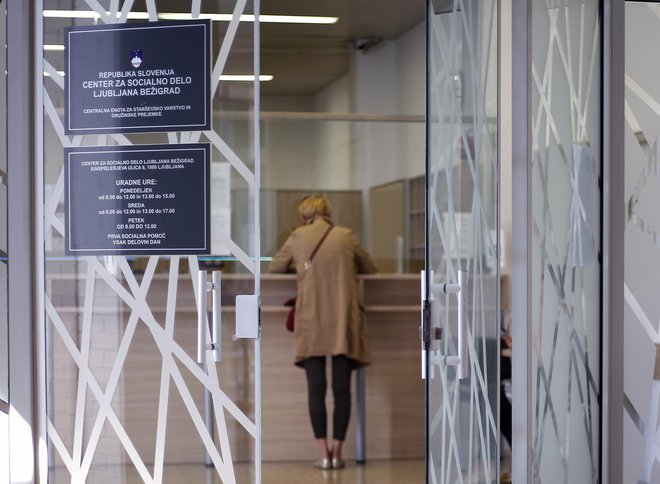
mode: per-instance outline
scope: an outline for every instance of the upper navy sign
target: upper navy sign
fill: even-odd
[[[207,130],[211,128],[210,103],[210,20],[194,20],[194,21],[117,24],[66,28],[65,53],[66,70],[65,83],[65,135],[143,132]]]

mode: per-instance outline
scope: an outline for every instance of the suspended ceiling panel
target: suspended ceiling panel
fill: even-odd
[[[262,84],[262,94],[305,96],[314,95],[348,72],[350,55],[356,40],[376,38],[386,40],[394,40],[424,20],[424,1],[404,2],[397,0],[335,0],[331,1],[265,0],[261,3],[261,13],[271,15],[324,16],[339,17],[338,22],[329,25],[283,24],[262,23],[261,34],[261,73],[274,75],[274,80]],[[230,58],[227,73],[243,74],[252,72],[253,65],[252,50],[252,29],[247,25],[238,31],[235,42],[240,43],[234,49]],[[63,28],[73,23],[69,18],[59,22],[49,22],[50,29],[45,32],[45,43],[63,43]],[[192,1],[172,0],[157,0],[158,12],[190,12]],[[236,1],[201,1],[201,11],[205,13],[231,13]],[[90,10],[88,4],[83,0],[46,1],[45,8]],[[223,35],[228,24],[214,21],[214,35]],[[135,0],[133,11],[146,11],[145,0]],[[76,24],[90,24],[91,20],[77,20]],[[253,11],[253,2],[249,1],[246,11]],[[100,3],[109,8],[111,1],[105,0]]]

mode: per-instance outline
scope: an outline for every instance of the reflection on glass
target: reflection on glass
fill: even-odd
[[[532,350],[533,472],[541,483],[568,482],[599,482],[600,416],[600,276],[601,233],[600,218],[601,196],[601,102],[600,85],[601,33],[600,2],[596,0],[573,0],[550,5],[542,0],[534,0],[532,12],[532,115],[533,139],[532,162]]]
[[[197,134],[182,133],[62,138],[58,121],[64,101],[58,76],[45,77],[45,194],[49,218],[46,224],[46,275],[49,346],[49,417],[52,423],[50,443],[55,482],[72,480],[65,463],[73,461],[77,480],[127,482],[148,476],[168,478],[168,461],[203,462],[207,443],[195,407],[202,413],[203,384],[185,356],[195,353],[194,307],[192,277],[198,263],[211,270],[223,268],[223,305],[232,306],[235,295],[254,292],[254,279],[245,261],[253,259],[259,235],[265,262],[299,220],[290,212],[308,192],[321,192],[332,199],[338,223],[355,228],[385,272],[418,271],[424,261],[424,229],[423,12],[405,28],[415,27],[402,66],[414,58],[418,71],[400,68],[409,88],[401,89],[404,116],[390,104],[382,111],[379,98],[355,108],[349,102],[357,90],[370,90],[383,77],[375,71],[358,89],[347,74],[328,86],[327,76],[314,80],[319,93],[306,93],[289,106],[290,97],[274,93],[268,101],[263,96],[260,144],[255,146],[254,95],[252,84],[222,82],[213,103],[213,133],[201,134],[201,141],[212,141],[212,230],[217,237],[211,257],[187,258],[102,257],[76,259],[65,255],[60,227],[65,217],[60,182],[62,145],[160,144],[199,141]],[[216,368],[224,394],[235,403],[215,425],[218,434],[226,430],[235,466],[220,466],[225,473],[234,472],[237,482],[253,482],[254,443],[244,426],[254,415],[255,348],[251,343],[232,341],[234,314],[230,309],[223,316],[223,362]],[[228,59],[227,73],[251,71],[253,25],[241,23]],[[44,18],[44,43],[55,46],[64,26],[92,24],[89,15],[75,18]],[[247,173],[256,171],[257,149],[261,150],[261,232],[255,232],[253,179]],[[50,48],[43,52],[49,72],[56,74],[62,66],[62,51]],[[214,55],[230,31],[228,23],[214,21]],[[358,115],[313,116],[327,114],[329,106],[345,112],[387,112],[367,122]],[[264,431],[264,452],[281,450],[280,434]],[[205,9],[226,10],[236,2],[191,2]],[[423,427],[418,420],[417,435],[414,457],[423,457]],[[135,2],[136,10],[154,3],[157,9],[171,8],[171,2]],[[271,347],[270,357],[282,358],[289,346]],[[224,448],[209,456],[214,464],[228,455]],[[339,49],[349,69],[349,50],[344,44]],[[57,9],[58,0],[45,0],[44,8]],[[421,410],[423,394],[418,381],[416,399]],[[419,284],[410,276],[401,280],[411,281],[413,298]],[[318,61],[319,54],[313,50],[301,57]],[[193,480],[207,472],[199,467],[191,474]],[[359,54],[358,62],[368,64],[373,59]],[[99,401],[99,390],[109,395],[108,401]],[[416,305],[407,316],[417,321]],[[178,352],[172,360],[167,353],[173,346]],[[280,117],[272,113],[283,109],[292,110]],[[416,344],[413,362],[408,365],[417,369]],[[81,364],[90,371],[86,374],[77,370]],[[264,322],[264,332],[276,327]],[[239,410],[248,418],[236,418]],[[181,390],[185,383],[191,395]],[[231,475],[222,482],[234,482]]]
[[[358,116],[348,115],[338,116],[332,121],[314,119],[314,113],[297,113],[297,119],[269,117],[261,123],[265,141],[262,147],[263,166],[262,173],[262,254],[271,257],[287,238],[289,233],[300,224],[297,208],[303,197],[315,193],[323,194],[332,204],[334,221],[339,225],[351,228],[361,239],[383,273],[406,272],[418,273],[423,263],[424,229],[424,158],[423,145],[416,142],[424,137],[424,124],[421,116],[410,122],[401,122],[401,115],[382,116],[380,121],[361,121]],[[372,142],[376,139],[383,143],[403,147],[397,150],[374,149]]]

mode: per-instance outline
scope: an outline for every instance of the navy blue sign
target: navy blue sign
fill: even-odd
[[[114,254],[149,255],[178,254],[210,254],[209,165],[209,144],[183,144],[179,145],[154,145],[69,148],[65,150],[65,239],[66,253],[70,255],[110,255]]]
[[[211,128],[210,97],[210,20],[119,24],[67,28],[65,35],[65,135],[142,132],[207,130]]]

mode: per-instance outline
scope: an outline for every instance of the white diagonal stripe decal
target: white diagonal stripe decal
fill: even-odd
[[[237,479],[234,459],[238,453],[229,445],[237,440],[237,433],[240,441],[259,439],[260,423],[258,415],[253,419],[236,405],[222,388],[215,362],[207,361],[207,370],[203,370],[175,340],[177,317],[177,294],[182,291],[179,257],[150,257],[141,278],[134,269],[141,260],[129,262],[125,257],[104,257],[68,258],[56,253],[57,262],[75,268],[73,276],[63,276],[64,284],[84,288],[84,294],[63,296],[53,290],[59,283],[58,274],[49,279],[45,301],[47,332],[52,335],[47,350],[53,360],[62,360],[76,371],[71,422],[58,416],[59,406],[49,408],[48,433],[53,451],[59,455],[73,483],[93,481],[109,444],[116,457],[133,466],[143,482],[161,483],[165,477],[167,443],[175,437],[167,425],[171,411],[169,402],[175,392],[181,398],[195,431],[193,436],[210,455],[220,480],[226,484],[235,484]],[[146,335],[154,343],[159,369],[153,455],[140,455],[142,448],[128,436],[123,406],[113,407],[112,402],[122,398],[132,343]],[[44,70],[51,78],[43,84],[43,119],[50,124],[62,147],[117,145],[129,146],[141,138],[117,133],[98,135],[69,137],[64,135],[63,112],[60,106],[65,79],[52,64],[44,59]],[[45,152],[46,177],[54,181],[44,206],[44,232],[53,246],[64,237],[64,222],[60,213],[65,190],[61,157]],[[223,138],[215,130],[203,133],[245,180],[254,199],[258,200],[259,183],[252,170],[230,146],[235,141],[230,137]],[[138,3],[131,0],[107,0],[105,6],[98,0],[85,0],[85,4],[95,12],[103,23],[125,23]],[[234,16],[224,37],[213,39],[220,52],[214,64],[214,71],[222,74],[248,1],[239,0],[233,4]],[[192,392],[182,374],[184,368],[210,393],[216,428],[208,429]],[[155,281],[163,279],[155,274],[169,259],[165,316],[155,312],[150,305]],[[259,255],[250,255],[225,234],[225,244],[252,274],[260,272],[254,268]],[[202,132],[167,132],[167,142],[172,145],[199,141]],[[111,326],[115,340],[101,341],[102,350],[95,347],[97,341],[96,330],[104,331]],[[146,7],[150,21],[158,21],[157,1],[145,0],[141,8]],[[200,17],[202,0],[192,0],[189,4],[191,18]],[[66,312],[78,313],[82,307],[78,330],[71,326]],[[197,273],[198,262],[196,256],[188,259],[190,276]],[[101,356],[103,360],[102,379],[97,380],[96,367]],[[217,92],[219,75],[213,77],[213,97]],[[86,265],[86,273],[77,272],[79,264]],[[251,380],[256,385],[260,377],[256,372]],[[250,221],[258,234],[258,220]],[[258,164],[258,152],[249,163]],[[55,379],[49,382],[54,387],[61,383]],[[72,449],[67,449],[65,444],[70,438]]]

